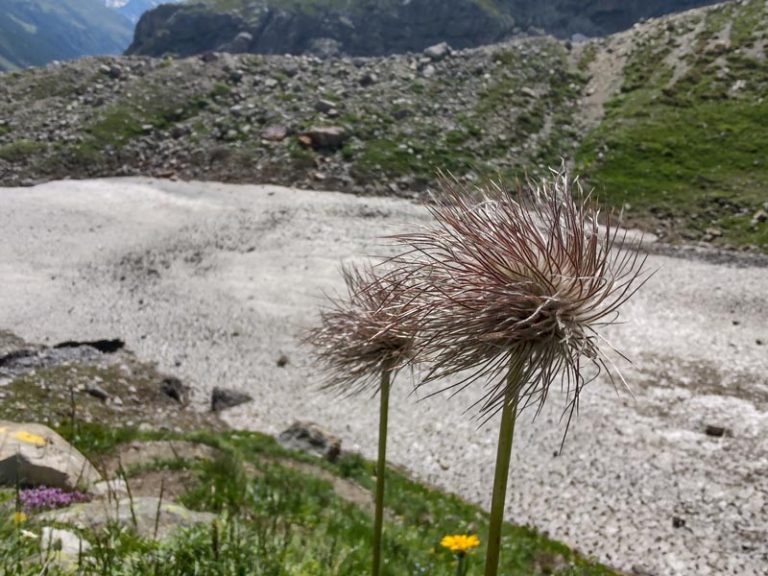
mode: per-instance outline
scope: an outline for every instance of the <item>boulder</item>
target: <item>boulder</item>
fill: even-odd
[[[91,544],[86,540],[71,531],[46,526],[41,529],[40,546],[41,551],[49,561],[66,570],[76,570],[80,556],[91,548]]]
[[[103,499],[43,513],[37,518],[44,522],[54,522],[71,525],[77,528],[98,531],[113,525],[132,530],[140,537],[163,539],[179,528],[191,527],[196,524],[212,522],[217,516],[210,513],[192,511],[179,504],[153,497],[137,497],[108,500]]]
[[[341,440],[324,430],[315,423],[307,422],[296,422],[278,436],[278,442],[285,448],[307,452],[327,459],[333,461],[337,459],[341,452]]]
[[[15,486],[16,484],[37,486],[41,485],[68,490],[77,490],[87,491],[96,482],[101,481],[101,476],[86,458],[59,435],[48,427],[38,424],[23,424],[0,421],[0,484]]]
[[[333,149],[340,148],[348,138],[348,134],[344,128],[336,126],[330,126],[326,127],[312,127],[303,134],[303,138],[299,140],[316,149]]]
[[[440,61],[451,55],[452,51],[450,45],[446,42],[442,42],[429,47],[424,50],[424,55],[428,57],[433,61]]]

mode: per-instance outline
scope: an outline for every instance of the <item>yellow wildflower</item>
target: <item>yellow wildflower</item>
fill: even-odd
[[[443,537],[440,543],[444,548],[446,548],[452,552],[462,554],[467,552],[470,550],[479,546],[480,542],[476,535],[448,535]]]
[[[27,519],[27,515],[23,512],[19,511],[17,511],[13,513],[11,517],[14,524],[17,525],[24,523]]]

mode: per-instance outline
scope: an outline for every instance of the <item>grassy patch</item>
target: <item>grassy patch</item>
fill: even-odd
[[[245,574],[277,576],[339,576],[368,573],[370,560],[371,522],[370,510],[340,496],[334,488],[334,478],[371,490],[375,481],[373,464],[355,455],[346,455],[334,464],[282,449],[273,439],[257,433],[239,432],[215,433],[206,432],[176,437],[205,443],[218,447],[220,455],[216,461],[189,463],[197,481],[181,500],[190,508],[217,513],[217,522],[182,531],[170,540],[158,543],[138,538],[129,531],[112,528],[102,534],[82,533],[94,546],[77,561],[79,575],[117,576],[126,574],[166,576],[188,574]],[[456,571],[451,554],[439,548],[439,539],[447,533],[472,532],[485,539],[486,513],[458,498],[417,483],[398,471],[389,471],[387,501],[390,507],[385,527],[385,574],[389,576],[415,575],[450,576]],[[546,538],[531,529],[509,525],[503,536],[503,572],[537,576],[552,573],[575,576],[610,576],[615,573],[576,554],[564,545]],[[0,569],[24,576],[39,573],[46,558],[4,517],[0,524]],[[91,458],[102,454],[104,446],[132,439],[132,432],[99,430],[95,425],[86,434],[102,439],[79,444]],[[471,560],[470,574],[481,573],[482,547]],[[24,530],[38,531],[33,518],[23,525]],[[57,574],[55,567],[47,574]]]
[[[768,196],[768,162],[764,159],[768,145],[768,134],[759,128],[768,122],[768,104],[762,96],[768,86],[768,64],[763,60],[750,57],[737,49],[752,38],[765,15],[765,8],[753,1],[742,6],[734,4],[710,12],[697,42],[702,49],[689,59],[687,71],[672,84],[672,70],[663,65],[670,41],[660,35],[641,44],[628,60],[621,95],[607,103],[605,121],[582,142],[578,157],[579,163],[604,200],[616,207],[630,208],[625,214],[636,223],[662,222],[672,230],[670,236],[699,240],[714,228],[723,233],[718,242],[737,246],[751,244],[768,251],[768,225],[751,222],[752,217]],[[703,49],[730,19],[734,23],[732,34],[733,49],[710,51]]]
[[[26,140],[20,140],[1,146],[0,147],[0,159],[10,162],[23,162],[40,153],[46,150],[47,146],[43,143]]]

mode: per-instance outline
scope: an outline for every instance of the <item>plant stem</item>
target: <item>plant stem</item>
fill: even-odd
[[[465,554],[461,554],[457,555],[457,565],[456,576],[464,576],[465,572],[464,568],[464,564]]]
[[[496,465],[489,525],[489,530],[485,569],[485,576],[496,576],[498,572],[505,501],[518,401],[520,370],[511,367],[507,377],[507,382],[498,439]]]
[[[383,519],[384,507],[384,496],[386,465],[386,454],[389,398],[391,373],[390,369],[384,369],[381,376],[380,399],[379,438],[377,472],[373,550],[373,576],[379,576],[381,572]]]

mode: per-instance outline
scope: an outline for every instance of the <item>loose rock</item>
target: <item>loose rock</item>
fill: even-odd
[[[214,413],[252,401],[253,399],[249,394],[239,391],[219,387],[215,387],[212,392],[211,401],[211,409]]]
[[[330,461],[335,461],[341,453],[341,440],[324,430],[316,424],[309,422],[296,422],[278,436],[278,442],[285,448],[307,452],[327,459]]]

